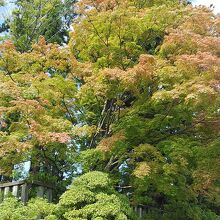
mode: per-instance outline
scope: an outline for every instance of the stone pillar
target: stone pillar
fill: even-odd
[[[2,202],[4,197],[4,188],[0,188],[0,202]]]
[[[51,188],[47,188],[46,195],[48,202],[52,202],[52,189]]]
[[[143,215],[141,214],[143,214],[142,209],[142,207],[139,207],[139,216],[141,219]]]
[[[44,195],[44,187],[42,186],[38,186],[37,189],[37,197],[42,197],[43,199]]]
[[[16,197],[18,197],[18,185],[14,185],[16,186],[13,186],[12,191],[12,195]]]
[[[21,200],[25,205],[27,203],[28,199],[28,185],[29,184],[25,183],[22,185],[21,196]]]
[[[136,206],[134,208],[134,210],[137,214],[138,210],[138,207]]]
[[[4,190],[4,197],[5,197],[9,194],[10,190],[10,187],[5,187]]]

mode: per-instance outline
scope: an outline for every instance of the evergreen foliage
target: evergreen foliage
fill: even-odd
[[[44,36],[47,42],[51,42],[61,44],[68,42],[68,33],[72,20],[76,15],[74,9],[75,0],[64,0],[66,1],[58,0],[40,0],[42,1],[36,0],[32,1],[26,0],[17,0],[13,2],[12,16],[10,18],[6,19],[1,28],[1,32],[9,30],[12,39],[17,49],[18,50],[23,52],[31,49],[32,43],[36,43],[39,39],[40,36]]]
[[[69,189],[62,195],[58,204],[56,205],[48,203],[46,200],[38,198],[37,199],[33,199],[25,206],[15,198],[11,197],[7,198],[3,203],[0,203],[0,216],[1,220],[34,220],[38,219],[51,220],[73,220],[94,219],[99,220],[103,219],[108,220],[114,219],[121,220],[131,219],[132,212],[127,199],[115,191],[107,174],[95,171],[83,175],[75,180]]]

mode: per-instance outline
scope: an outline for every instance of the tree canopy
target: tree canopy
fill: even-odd
[[[54,184],[56,188],[56,199],[60,208],[57,215],[48,219],[121,219],[135,219],[124,196],[128,199],[131,206],[135,207],[140,205],[146,209],[144,219],[170,219],[177,220],[220,219],[219,171],[220,167],[220,77],[220,17],[205,7],[194,7],[185,1],[154,0],[150,1],[117,0],[103,0],[99,1],[81,0],[74,6],[78,15],[73,21],[68,45],[61,47],[58,40],[50,41],[40,27],[29,42],[13,34],[14,30],[25,37],[15,22],[12,31],[12,41],[5,41],[0,47],[0,169],[3,181],[12,176],[14,165],[27,161],[32,161],[28,179],[35,179]],[[57,9],[47,1],[48,7],[44,14]],[[51,31],[48,27],[50,21],[43,19],[45,30]],[[18,42],[25,46],[31,47],[27,50],[19,48]],[[73,179],[73,185],[65,192],[65,188]],[[27,17],[27,24],[34,21]],[[24,26],[24,31],[30,31]]]

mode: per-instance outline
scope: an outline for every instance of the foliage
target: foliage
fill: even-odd
[[[114,189],[107,174],[100,172],[95,171],[83,175],[79,178],[75,179],[69,190],[68,190],[62,195],[58,204],[56,205],[47,203],[46,201],[40,198],[33,199],[25,206],[20,202],[18,202],[15,198],[11,197],[5,199],[4,202],[0,203],[0,218],[3,220],[25,220],[29,219],[32,220],[36,219],[53,220],[64,219],[68,220],[81,219],[109,219],[126,220],[131,215],[132,211],[126,198],[118,194]]]
[[[24,206],[21,202],[18,202],[16,198],[10,197],[6,199],[5,198],[4,202],[0,203],[1,212],[0,213],[0,218],[3,220],[27,220],[27,219],[31,220],[42,219],[48,220],[51,219],[46,217],[51,214],[54,210],[55,209],[55,205],[47,203],[45,200],[41,199],[40,198],[31,200],[27,205],[28,206]]]
[[[73,0],[68,0],[64,1],[58,0],[52,0],[48,1],[44,0],[40,1],[36,0],[33,1],[23,0],[14,1],[15,7],[14,11],[13,9],[12,18],[5,22],[9,25],[10,32],[12,36],[12,39],[16,46],[19,51],[26,51],[31,49],[31,44],[37,42],[40,36],[44,36],[47,41],[56,43],[61,44],[68,41],[68,31],[71,21],[75,15],[73,5],[76,2]]]
[[[81,219],[119,219],[117,220],[127,219],[131,214],[131,209],[127,200],[116,192],[113,187],[107,174],[100,172],[94,171],[85,174],[76,179],[70,189],[65,192],[61,197],[59,204],[64,212],[64,218],[68,220]]]
[[[77,3],[78,13],[82,15],[75,20],[71,34],[68,48],[60,48],[57,44],[46,43],[45,38],[40,38],[30,52],[18,52],[12,43],[6,42],[1,47],[0,110],[1,118],[0,159],[1,173],[6,176],[11,174],[14,164],[30,159],[33,165],[30,173],[32,179],[37,177],[45,181],[65,183],[65,176],[85,174],[75,180],[70,189],[63,194],[58,205],[58,218],[75,219],[110,218],[127,219],[120,214],[131,218],[123,207],[124,201],[113,189],[106,175],[98,172],[104,172],[109,174],[115,189],[128,197],[133,206],[141,205],[146,208],[145,219],[220,219],[219,172],[219,130],[220,126],[219,113],[220,100],[219,96],[220,46],[220,18],[204,7],[193,7],[185,2],[156,0],[152,1],[122,1],[106,0],[98,1],[82,0]],[[60,194],[64,188],[60,187],[56,190]]]
[[[31,160],[31,167],[30,174],[37,174],[32,178],[39,179],[45,179],[45,175],[55,177],[57,182],[63,180],[64,173],[68,168],[67,158],[68,150],[67,143],[69,143],[72,124],[74,119],[69,109],[71,104],[70,100],[76,92],[76,86],[71,80],[65,79],[62,75],[67,74],[70,65],[68,55],[64,51],[60,51],[58,45],[47,44],[42,37],[39,44],[34,46],[31,52],[21,54],[15,50],[14,45],[10,42],[6,42],[1,48],[2,55],[0,59],[1,71],[1,86],[0,96],[1,110],[1,127],[0,140],[1,146],[0,155],[1,173],[10,175],[13,165],[27,160]],[[38,175],[40,169],[46,174]]]
[[[79,98],[85,110],[84,114],[92,115],[93,122],[87,117],[87,123],[98,128],[91,139],[90,145],[93,149],[88,149],[80,154],[84,171],[93,170],[104,170],[109,172],[122,192],[130,194],[130,199],[134,205],[142,204],[148,207],[147,217],[154,219],[156,215],[160,219],[216,219],[219,214],[219,203],[212,199],[214,194],[218,195],[219,188],[217,171],[220,163],[215,159],[215,168],[204,171],[207,165],[201,166],[201,160],[206,164],[212,163],[213,157],[207,154],[208,149],[214,153],[213,146],[213,141],[219,146],[219,81],[218,77],[219,65],[219,47],[214,45],[219,45],[219,18],[214,16],[208,9],[172,5],[172,16],[168,19],[167,7],[164,6],[138,9],[127,5],[111,6],[103,4],[97,4],[94,10],[85,11],[85,18],[75,26],[70,46],[73,51],[81,62],[94,62],[94,68],[88,75],[88,70],[83,76],[76,71],[75,75],[83,78],[83,84],[79,92]],[[139,38],[149,26],[158,24],[160,30],[167,32],[164,41],[160,41],[156,48],[150,48],[155,51],[145,49],[142,44],[138,53],[126,48],[134,57],[119,51],[120,45],[119,39],[120,29],[114,29],[117,22],[117,14],[119,16],[123,30],[123,41],[137,46]],[[152,21],[151,14],[156,13],[157,19]],[[89,37],[80,40],[79,36],[84,34]],[[206,160],[201,158],[201,151],[204,152]],[[123,14],[124,6],[129,14]],[[114,53],[123,56],[114,58]],[[200,20],[201,14],[205,20]],[[213,198],[218,202],[218,196]],[[159,9],[165,10],[160,14]],[[159,37],[161,32],[156,32]],[[145,9],[149,13],[144,13]]]
[[[146,52],[154,54],[164,37],[166,27],[175,27],[180,18],[180,13],[177,12],[185,9],[180,6],[173,13],[171,10],[173,4],[178,4],[171,1],[163,1],[167,3],[173,2],[167,5],[158,2],[157,4],[162,4],[160,7],[146,8],[143,4],[142,9],[138,10],[134,5],[138,4],[137,1],[99,1],[92,1],[90,2],[94,9],[88,11],[86,8],[88,1],[79,1],[79,11],[85,16],[80,16],[76,22],[75,20],[74,30],[71,35],[70,47],[79,60],[94,62],[99,68],[112,67],[116,66],[125,69],[137,63],[139,55]],[[153,18],[156,12],[157,16],[157,21]],[[162,16],[166,13],[166,19]]]

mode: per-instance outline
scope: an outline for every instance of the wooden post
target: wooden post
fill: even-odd
[[[37,189],[37,195],[38,197],[42,197],[43,199],[44,195],[44,187],[42,186],[38,186]]]
[[[25,205],[27,203],[28,199],[28,184],[26,183],[25,182],[22,186],[21,196],[21,200]]]
[[[13,186],[12,191],[12,195],[16,197],[18,197],[18,185],[14,185],[16,186]]]

